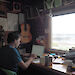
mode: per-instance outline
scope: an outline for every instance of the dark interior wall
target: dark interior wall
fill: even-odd
[[[27,20],[27,23],[29,23],[31,27],[31,32],[34,37],[38,37],[39,36],[47,34],[45,33],[45,29],[49,28],[48,27],[48,16],[45,16],[48,14],[44,14],[44,15],[41,16],[40,14],[40,16],[33,19],[31,19]]]
[[[24,0],[22,1],[23,5],[28,6],[30,6],[35,7],[40,9],[44,8],[44,0]]]
[[[43,23],[42,23],[40,18],[36,18],[36,19],[27,20],[27,21],[31,26],[31,32],[33,36],[33,39],[37,39],[35,38],[42,35],[44,35],[44,31],[45,27]]]

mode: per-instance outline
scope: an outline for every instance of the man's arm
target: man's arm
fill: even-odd
[[[29,60],[25,62],[23,61],[19,62],[18,65],[23,69],[27,69],[32,62],[34,58],[35,58],[37,57],[33,55],[28,59]]]

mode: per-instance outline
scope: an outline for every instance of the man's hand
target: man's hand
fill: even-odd
[[[37,55],[33,54],[31,54],[30,57],[34,59],[37,58]]]

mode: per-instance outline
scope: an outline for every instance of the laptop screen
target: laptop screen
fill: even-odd
[[[45,47],[43,46],[37,45],[33,45],[32,50],[32,54],[34,54],[38,56],[42,56],[44,53],[44,51]]]

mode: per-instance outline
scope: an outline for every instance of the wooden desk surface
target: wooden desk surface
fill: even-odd
[[[72,75],[72,72],[68,72],[67,69],[67,65],[61,64],[52,64],[52,69],[54,69],[58,71],[63,72],[67,74]],[[50,66],[50,68],[51,68],[51,67]]]
[[[64,72],[63,73],[71,75],[71,72],[67,72],[67,65],[55,63],[53,63],[52,66],[47,66],[50,68],[60,72]],[[39,60],[35,60],[34,64],[35,63],[40,63],[40,61]]]
[[[54,69],[62,72],[67,73],[67,66],[66,65],[58,64],[52,64],[52,69]]]
[[[52,68],[59,71],[66,73],[67,73],[67,65],[64,65],[63,62],[65,61],[60,58],[58,58],[52,63],[54,63],[56,64],[52,64]],[[55,63],[55,62],[56,62],[57,63]]]

